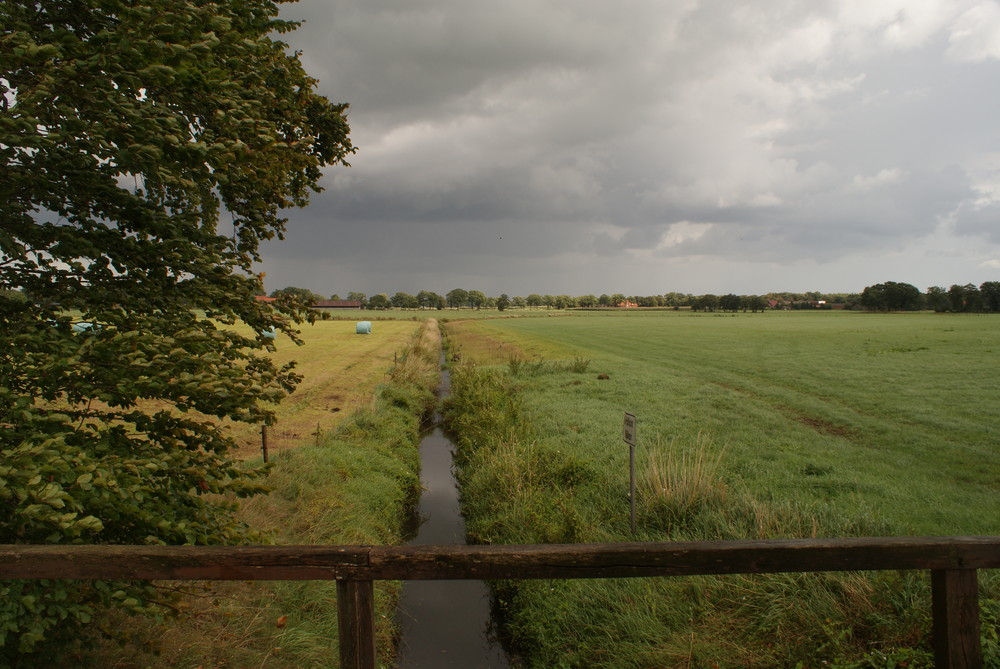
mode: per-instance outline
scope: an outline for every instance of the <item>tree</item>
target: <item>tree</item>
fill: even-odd
[[[543,305],[543,299],[541,295],[535,294],[529,294],[526,299],[526,305],[530,307],[537,307]]]
[[[386,293],[381,293],[372,296],[368,301],[368,308],[375,310],[383,310],[389,308],[391,303],[389,298]]]
[[[277,298],[285,298],[303,303],[308,305],[325,298],[309,289],[290,286],[289,287],[278,289],[272,292],[270,297]]]
[[[428,308],[439,309],[443,307],[444,299],[439,295],[433,292],[421,290],[416,297],[420,308]]]
[[[950,302],[948,293],[943,287],[935,286],[930,286],[925,293],[925,303],[928,308],[940,313],[948,311],[950,306]]]
[[[499,312],[503,312],[510,306],[511,302],[510,297],[506,294],[501,294],[496,300],[496,306]]]
[[[401,308],[405,309],[418,308],[420,305],[416,297],[412,295],[402,292],[397,292],[392,297],[390,301],[392,306],[396,308]]]
[[[305,206],[326,165],[342,163],[352,150],[343,106],[317,95],[298,58],[271,36],[293,29],[270,0],[138,0],[131,2],[41,0],[0,3],[0,325],[6,338],[0,368],[0,543],[234,543],[254,536],[232,518],[232,499],[261,491],[260,470],[238,464],[226,455],[235,442],[216,423],[221,418],[253,423],[273,423],[271,404],[293,388],[298,378],[291,367],[276,367],[265,354],[274,346],[262,333],[274,327],[296,338],[294,324],[312,316],[295,295],[268,304],[252,299],[262,280],[253,270],[260,242],[284,235],[283,207]],[[17,654],[21,666],[50,664],[29,654],[76,635],[94,603],[119,604],[138,611],[158,596],[142,584],[0,583],[0,666]],[[23,291],[29,300],[9,300],[11,290]],[[227,211],[225,226],[218,225],[221,208]],[[242,321],[249,330],[228,327]]]
[[[674,292],[664,293],[664,302],[666,306],[677,307],[684,306],[690,302],[688,302],[689,298],[685,294]]]
[[[979,288],[982,300],[984,310],[996,313],[1000,311],[1000,282],[984,282]]]
[[[553,306],[557,309],[562,309],[571,308],[576,306],[576,300],[572,296],[566,295],[559,295],[553,297]]]
[[[969,283],[961,287],[964,300],[964,310],[971,312],[979,312],[984,310],[984,302],[983,297],[979,289],[973,284]]]
[[[741,302],[740,297],[734,294],[730,293],[719,298],[719,305],[722,310],[735,312],[740,309]]]
[[[766,302],[762,297],[755,295],[741,297],[741,305],[744,312],[749,308],[753,314],[759,311],[765,311],[766,307]]]
[[[692,310],[696,311],[701,310],[713,312],[720,307],[720,299],[717,295],[711,294],[706,294],[697,297],[692,300],[691,303]]]
[[[910,284],[891,281],[866,287],[861,294],[861,303],[866,309],[880,311],[892,311],[919,310],[922,306],[922,295],[916,287]]]
[[[367,299],[367,295],[362,292],[352,292],[347,293],[347,300],[352,301],[356,301],[361,303],[362,307],[366,306]]]
[[[476,290],[467,291],[467,298],[469,306],[473,308],[480,309],[484,306],[487,300],[486,296],[483,292]]]
[[[449,307],[455,308],[459,308],[465,305],[468,301],[469,297],[469,292],[463,289],[457,288],[448,292],[445,297]]]

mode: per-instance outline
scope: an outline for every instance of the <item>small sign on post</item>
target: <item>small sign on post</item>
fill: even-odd
[[[636,530],[635,498],[635,448],[637,444],[637,419],[635,415],[625,411],[623,425],[623,439],[629,446],[629,462],[630,478],[629,493],[630,515],[630,524],[633,536]]]
[[[624,412],[623,436],[623,440],[632,447],[636,446],[637,438],[637,420],[635,415],[628,412]]]

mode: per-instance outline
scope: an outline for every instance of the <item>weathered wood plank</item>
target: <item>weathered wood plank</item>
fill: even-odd
[[[0,578],[137,579],[185,579],[318,580],[334,578],[439,580],[447,579],[605,578],[713,574],[915,569],[963,569],[1000,568],[1000,537],[810,539],[788,540],[497,546],[243,546],[239,547],[75,546],[0,546]]]
[[[932,596],[933,638],[935,654],[935,666],[939,669],[978,669],[983,666],[980,642],[980,625],[978,603],[977,571],[973,569],[932,570]]]
[[[367,566],[369,548],[354,546],[131,546],[109,545],[68,546],[46,545],[0,545],[0,578],[36,579],[239,580],[322,580],[335,578],[339,569],[348,566],[354,568]]]
[[[338,613],[338,623],[341,669],[376,669],[376,655],[374,613],[374,593],[373,582],[369,580],[358,580],[344,581],[337,581]]]
[[[938,538],[882,538],[643,543],[500,546],[380,546],[372,548],[370,566],[357,571],[347,566],[345,573],[367,574],[370,578],[420,580],[461,579],[606,578],[716,574],[915,569],[1000,568],[1000,537],[942,537]]]

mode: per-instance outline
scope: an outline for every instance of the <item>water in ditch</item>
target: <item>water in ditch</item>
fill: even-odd
[[[397,616],[400,629],[399,669],[498,669],[512,666],[494,632],[489,591],[483,581],[404,581]],[[434,427],[424,435],[420,444],[422,494],[418,506],[419,527],[409,545],[452,545],[465,543],[465,523],[460,511],[458,488],[452,466],[454,446],[440,425],[440,416],[436,414]],[[437,394],[442,400],[450,391],[450,377],[444,369]]]

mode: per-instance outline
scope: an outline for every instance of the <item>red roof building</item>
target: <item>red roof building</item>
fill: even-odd
[[[323,309],[361,309],[361,302],[354,300],[318,300],[312,304],[312,308]]]

